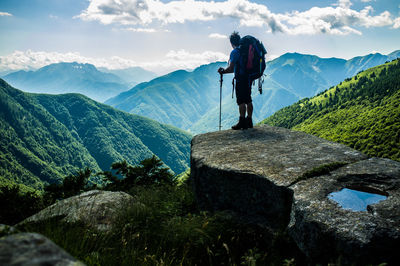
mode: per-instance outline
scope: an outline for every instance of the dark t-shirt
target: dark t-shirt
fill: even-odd
[[[240,52],[238,48],[236,48],[232,50],[230,54],[230,58],[229,61],[234,64],[234,71],[235,77],[238,77],[240,73],[239,72],[239,68]]]
[[[236,92],[237,104],[239,105],[243,103],[248,103],[252,102],[251,95],[251,84],[248,79],[247,75],[244,74],[246,73],[242,73],[240,72],[244,70],[241,70],[239,66],[240,56],[240,52],[238,48],[234,48],[231,53],[229,61],[234,64],[234,70],[236,82]]]

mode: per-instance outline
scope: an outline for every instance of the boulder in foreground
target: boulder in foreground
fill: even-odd
[[[47,238],[39,234],[33,233],[19,233],[0,238],[0,265],[20,265],[18,266],[45,265],[70,266],[83,266],[84,264],[74,258]]]
[[[126,193],[122,192],[116,192],[92,190],[73,197],[62,200],[44,209],[38,213],[26,219],[18,225],[22,225],[32,223],[37,223],[52,219],[60,219],[61,222],[70,223],[82,223],[89,227],[102,231],[107,231],[111,229],[119,213],[124,207],[133,202],[133,197]]]

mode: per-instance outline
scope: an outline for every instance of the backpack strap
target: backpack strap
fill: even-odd
[[[232,100],[234,97],[235,83],[235,76],[232,80]]]

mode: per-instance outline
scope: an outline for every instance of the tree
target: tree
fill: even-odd
[[[154,155],[150,158],[144,159],[139,165],[135,166],[131,166],[125,161],[117,162],[112,164],[112,168],[116,174],[122,176],[122,178],[118,178],[108,171],[102,172],[99,175],[103,176],[103,180],[106,182],[105,189],[108,190],[114,190],[127,191],[134,186],[144,186],[156,184],[175,184],[174,176],[171,172],[169,168],[163,166],[163,162]]]
[[[50,184],[44,188],[45,192],[43,198],[44,196],[44,201],[48,206],[56,201],[77,195],[85,191],[93,190],[97,188],[97,184],[90,184],[89,179],[91,177],[92,171],[88,168],[79,170],[75,175],[69,175],[63,179],[62,183],[56,184]]]

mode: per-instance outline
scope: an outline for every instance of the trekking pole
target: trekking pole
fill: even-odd
[[[221,112],[222,96],[222,89],[223,79],[223,75],[224,74],[220,73],[220,104],[219,119],[219,132],[221,129]]]

